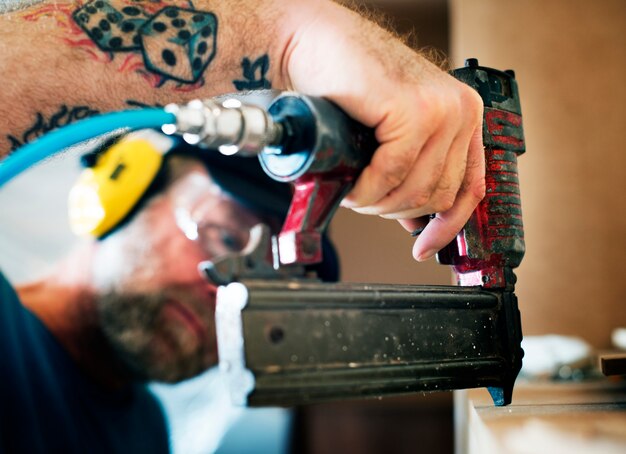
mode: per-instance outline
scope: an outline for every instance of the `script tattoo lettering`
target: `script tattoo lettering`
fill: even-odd
[[[63,104],[57,111],[47,118],[41,113],[36,113],[36,118],[32,126],[28,129],[19,137],[11,135],[6,136],[10,144],[10,151],[14,151],[25,144],[30,142],[48,132],[52,130],[69,124],[79,120],[99,114],[100,112],[87,106],[81,106],[69,107]]]
[[[264,54],[253,62],[247,57],[243,58],[242,63],[241,63],[244,80],[234,80],[233,83],[237,90],[271,89],[271,82],[265,78],[269,68],[269,58],[267,54]]]
[[[41,113],[36,113],[36,118],[32,125],[19,137],[8,135],[6,137],[10,145],[9,151],[12,152],[48,132],[52,130],[101,113],[100,111],[86,106],[76,106],[71,108],[63,104],[57,111],[48,118]],[[125,104],[130,108],[140,108],[163,107],[160,103],[148,104],[136,100],[128,99]]]
[[[169,80],[188,85],[202,83],[202,76],[215,56],[218,21],[213,13],[195,9],[192,4],[190,8],[158,5],[158,8],[131,4],[117,9],[108,0],[91,0],[73,12],[72,17],[74,21],[100,50],[113,56],[124,53],[140,55],[143,63],[141,70],[146,71],[158,79],[146,77],[155,86],[160,86]],[[120,70],[139,69],[134,61],[129,61],[128,54]]]
[[[157,107],[161,108],[164,106],[158,103],[150,104],[144,103],[140,101],[129,99],[125,101],[127,105],[132,108],[148,108]]]

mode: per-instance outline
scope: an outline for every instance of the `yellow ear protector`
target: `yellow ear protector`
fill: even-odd
[[[164,156],[174,145],[173,139],[151,130],[145,130],[127,135],[97,156],[93,164],[82,172],[69,194],[69,220],[71,229],[76,235],[102,237],[117,226],[137,204],[156,177],[164,162]]]

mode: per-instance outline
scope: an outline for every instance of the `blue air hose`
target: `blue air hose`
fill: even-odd
[[[126,128],[133,130],[147,128],[158,128],[165,124],[176,124],[176,118],[174,114],[158,108],[148,108],[137,110],[131,110],[99,115],[68,125],[53,131],[22,147],[0,163],[0,187],[25,170],[39,162],[56,154],[71,146],[121,128]]]

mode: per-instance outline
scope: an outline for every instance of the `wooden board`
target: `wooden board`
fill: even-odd
[[[603,380],[586,383],[536,384],[521,383],[516,386],[513,398],[513,404],[507,407],[494,407],[486,390],[459,391],[455,393],[456,447],[457,454],[480,454],[503,453],[519,454],[540,453],[600,453],[609,454],[626,452],[626,382]]]

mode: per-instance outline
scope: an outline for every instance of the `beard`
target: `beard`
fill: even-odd
[[[196,376],[217,362],[217,353],[214,320],[214,303],[206,295],[200,296],[181,289],[169,289],[158,293],[126,293],[112,292],[102,295],[97,305],[103,333],[119,359],[132,375],[138,380],[147,381],[151,380],[172,383]]]

